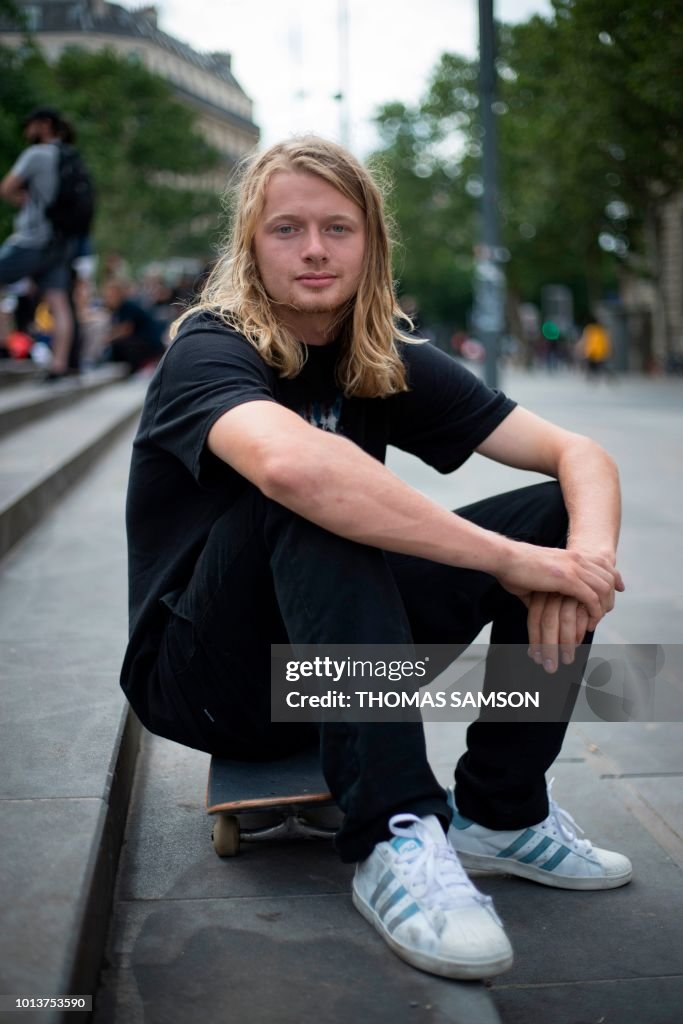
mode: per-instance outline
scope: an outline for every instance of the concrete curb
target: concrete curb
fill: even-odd
[[[125,386],[97,399],[106,413],[76,448],[90,447],[90,460],[124,430],[125,435],[89,473],[86,480],[54,508],[29,538],[16,546],[3,563],[0,596],[6,614],[0,634],[4,703],[1,725],[5,772],[0,800],[0,820],[6,843],[0,866],[6,927],[0,937],[0,986],[4,992],[27,995],[96,995],[142,732],[142,727],[118,687],[119,648],[125,648],[125,556],[122,543],[125,481],[133,426],[145,389]],[[74,426],[84,431],[92,415],[81,402],[62,425],[51,454],[58,453]],[[62,1022],[72,1018],[64,1010],[29,1010],[26,1020]],[[29,451],[46,428],[31,427]],[[17,434],[18,462],[25,443]],[[74,543],[86,550],[75,557]],[[72,450],[63,462],[76,457]]]
[[[138,415],[144,398],[144,388],[134,384],[129,391],[126,385],[113,400],[106,394],[103,399],[98,395],[77,403],[77,408],[53,415],[44,423],[33,424],[5,439],[4,444],[18,451],[20,434],[25,435],[30,431],[31,452],[41,457],[43,445],[55,444],[55,435],[59,430],[58,418],[63,417],[66,428],[64,450],[53,458],[52,464],[45,468],[44,462],[37,458],[37,464],[29,479],[15,483],[11,480],[0,506],[0,558],[46,514],[54,503],[72,486]],[[76,417],[81,428],[80,436],[74,429]]]
[[[33,381],[38,380],[45,370],[40,368],[38,365],[30,360],[24,360],[4,359],[0,361],[0,388],[27,381]]]
[[[78,898],[77,915],[78,924],[64,958],[65,963],[62,993],[96,994],[110,921],[114,890],[140,743],[142,725],[126,703],[122,711],[120,727],[112,755],[109,776],[109,790],[105,796],[88,860],[87,881]],[[56,1013],[51,1024],[64,1024],[72,1019],[70,1013]]]
[[[0,438],[5,435],[60,409],[66,408],[102,389],[121,380],[124,374],[123,368],[106,367],[78,379],[72,378],[49,386],[28,384],[0,393]]]

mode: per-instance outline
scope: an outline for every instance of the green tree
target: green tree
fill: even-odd
[[[376,166],[385,170],[392,184],[389,206],[398,228],[398,242],[395,269],[400,292],[417,298],[420,317],[432,324],[451,324],[464,321],[469,301],[471,270],[471,241],[473,203],[465,191],[459,166],[439,152],[441,137],[438,124],[432,123],[419,112],[398,103],[385,106],[379,115],[378,128],[386,148],[375,159]]]
[[[124,254],[134,265],[172,255],[194,240],[194,250],[204,251],[207,243],[205,230],[192,240],[192,224],[212,213],[218,215],[220,202],[214,193],[181,186],[182,176],[198,177],[219,166],[219,154],[208,145],[196,130],[192,111],[175,99],[167,83],[147,70],[140,62],[125,60],[109,49],[94,53],[70,48],[64,52],[54,69],[57,102],[78,129],[79,144],[88,161],[97,184],[98,206],[95,234],[98,250],[116,249]]]
[[[510,254],[507,273],[510,290],[521,298],[538,299],[542,284],[560,280],[573,288],[581,313],[607,288],[616,286],[620,265],[657,274],[655,223],[662,204],[679,187],[683,174],[683,82],[679,69],[683,40],[683,25],[673,0],[555,0],[552,18],[534,17],[522,25],[501,27],[499,35],[499,90],[500,210],[503,242]],[[464,265],[477,238],[475,217],[466,197],[480,194],[481,131],[477,117],[477,63],[444,53],[434,72],[426,95],[415,109],[389,105],[379,112],[378,123],[384,144],[383,155],[396,179],[395,209],[404,236],[413,210],[424,210],[443,187],[444,173],[451,182],[446,210],[458,218],[460,237],[450,256]],[[429,277],[424,246],[414,263],[407,252],[404,273],[405,281]],[[433,288],[447,288],[447,281],[437,275],[430,280]],[[439,306],[436,297],[427,297],[430,309]],[[446,239],[448,215],[441,219]]]
[[[36,48],[30,46],[0,53],[0,106],[11,113],[0,124],[0,152],[9,166],[22,146],[21,121],[30,108],[46,101],[60,109],[77,130],[79,146],[93,174],[97,191],[97,211],[94,234],[97,251],[119,250],[134,266],[180,253],[187,255],[206,253],[211,244],[214,224],[220,216],[220,202],[215,190],[201,185],[202,176],[220,167],[222,157],[199,135],[192,112],[175,98],[166,82],[148,71],[141,63],[120,57],[109,49],[93,53],[75,47],[64,51],[55,65],[49,65]]]
[[[590,133],[590,143],[603,154],[603,180],[609,187],[603,195],[608,224],[602,240],[627,265],[650,277],[659,293],[655,314],[663,319],[659,330],[671,345],[670,327],[664,320],[667,306],[661,293],[661,254],[660,227],[663,208],[674,194],[680,191],[683,178],[683,78],[680,59],[683,52],[683,21],[678,0],[555,0],[556,15],[573,50],[575,67],[580,86],[577,102],[583,101],[587,109],[601,118]]]
[[[29,110],[42,100],[41,87],[49,78],[49,71],[39,52],[27,36],[19,49],[0,46],[0,176],[4,174],[13,163],[24,144],[21,125],[22,119]],[[0,0],[0,24],[21,28],[23,22],[23,14],[11,0]],[[6,237],[10,230],[14,213],[13,209],[4,203],[0,203],[0,238]]]

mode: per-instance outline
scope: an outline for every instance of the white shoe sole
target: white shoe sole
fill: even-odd
[[[360,913],[377,931],[389,946],[402,960],[423,971],[452,979],[471,980],[479,980],[491,977],[509,970],[513,962],[512,950],[498,958],[485,961],[459,962],[429,954],[400,944],[384,927],[377,913],[365,903],[353,887],[352,892],[353,904]]]
[[[501,858],[485,855],[468,853],[457,849],[458,857],[464,868],[500,875],[515,875],[551,887],[575,890],[592,891],[616,888],[624,885],[632,880],[632,868],[622,874],[583,877],[563,875],[543,870],[531,864],[524,864],[511,858]]]

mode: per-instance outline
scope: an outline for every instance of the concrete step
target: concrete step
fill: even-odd
[[[487,988],[482,983],[452,981],[419,971],[402,962],[352,906],[350,890],[354,866],[341,863],[329,840],[271,840],[243,844],[239,857],[219,860],[210,841],[211,821],[203,807],[210,756],[144,733],[122,851],[109,936],[95,1007],[94,1024],[147,1021],[174,1024],[203,1021],[234,1021],[243,1024],[340,1024],[344,1021],[381,1024],[437,1021],[452,1024],[502,1024]]]
[[[44,520],[4,558],[0,578],[0,687],[3,695],[0,719],[0,833],[3,837],[0,876],[3,927],[0,931],[0,992],[19,995],[94,994],[100,967],[141,728],[128,708],[117,680],[127,637],[124,503],[133,427],[130,422],[122,436]],[[26,1020],[50,1024],[67,1019],[60,1011],[26,1011]],[[132,390],[124,403],[119,388],[109,413],[131,418]]]
[[[111,364],[83,373],[79,378],[69,377],[61,381],[50,383],[23,383],[16,388],[0,389],[0,437],[29,423],[37,420],[59,409],[66,408],[125,377],[126,371],[122,364]]]
[[[2,359],[0,362],[0,388],[32,380],[35,381],[40,379],[44,375],[45,370],[32,361],[28,360]]]
[[[138,416],[147,386],[147,381],[131,380],[86,398],[37,422],[22,427],[0,441],[0,558],[39,520],[98,457],[124,427]]]

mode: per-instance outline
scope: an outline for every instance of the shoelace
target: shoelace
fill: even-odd
[[[548,786],[549,815],[544,824],[548,825],[568,843],[573,846],[582,854],[590,854],[592,850],[592,845],[589,839],[578,839],[577,832],[585,834],[584,830],[576,823],[571,814],[559,806],[551,796],[552,786],[555,780],[553,776]]]
[[[418,840],[410,847],[404,845],[398,854],[396,865],[410,893],[429,909],[452,909],[470,904],[473,900],[482,906],[489,907],[495,916],[492,906],[492,898],[479,892],[467,876],[456,854],[444,836],[443,844],[438,843],[422,820],[413,814],[400,814],[392,817],[389,822],[390,831],[396,836]],[[399,822],[408,823],[406,827],[400,827]]]

